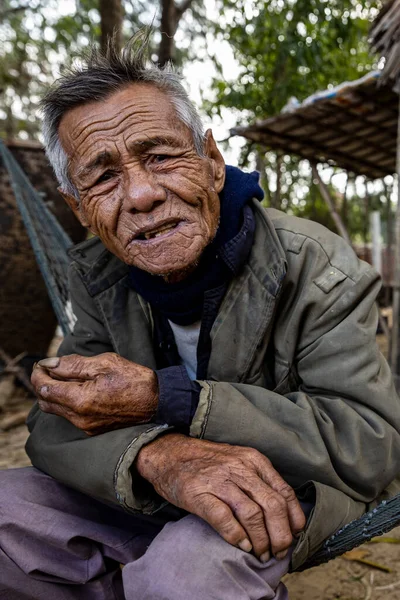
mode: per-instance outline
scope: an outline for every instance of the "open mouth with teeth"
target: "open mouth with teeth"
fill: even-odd
[[[179,226],[180,222],[171,222],[173,223],[168,223],[160,226],[151,230],[143,232],[136,236],[135,240],[143,241],[147,241],[167,234],[171,232]]]

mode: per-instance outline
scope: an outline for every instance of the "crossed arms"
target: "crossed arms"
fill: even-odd
[[[281,477],[267,458],[254,449],[200,440],[175,433],[168,433],[145,447],[139,452],[136,465],[139,474],[152,484],[159,495],[176,506],[203,518],[228,542],[248,552],[253,551],[264,563],[273,554],[277,559],[284,558],[293,540],[305,526],[305,517],[293,490]],[[32,379],[38,395],[38,403],[42,411],[63,417],[90,436],[116,429],[150,422],[157,409],[157,378],[152,370],[129,361],[113,353],[106,353],[95,357],[72,355],[44,360],[35,368]]]

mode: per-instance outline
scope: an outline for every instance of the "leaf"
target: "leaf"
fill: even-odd
[[[346,559],[347,560],[351,560],[355,561],[363,559],[367,556],[369,555],[369,551],[357,548],[343,554],[342,557]]]
[[[343,554],[342,557],[346,560],[351,561],[358,562],[362,564],[385,572],[390,573],[394,570],[386,566],[366,559],[365,557],[369,555],[369,551],[359,549],[355,549]]]

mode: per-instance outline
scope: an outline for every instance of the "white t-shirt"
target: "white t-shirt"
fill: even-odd
[[[191,380],[195,380],[197,371],[197,349],[199,336],[200,332],[201,322],[200,320],[192,324],[184,326],[178,325],[170,321],[169,323],[173,332],[179,355],[181,359],[181,363],[185,366]]]

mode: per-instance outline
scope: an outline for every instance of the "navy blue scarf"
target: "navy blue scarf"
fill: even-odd
[[[161,276],[155,276],[135,267],[130,267],[129,274],[130,285],[154,308],[171,321],[180,325],[187,325],[201,319],[204,295],[206,291],[214,289],[227,282],[233,277],[234,271],[230,263],[224,260],[225,252],[220,252],[230,242],[237,238],[236,247],[241,259],[241,265],[245,262],[251,247],[254,230],[253,226],[250,240],[248,235],[240,236],[241,231],[245,226],[243,222],[243,208],[253,197],[262,200],[264,194],[258,183],[259,175],[256,171],[248,175],[239,169],[231,166],[226,166],[226,178],[224,188],[220,194],[221,210],[220,222],[217,233],[214,239],[204,250],[197,268],[185,279],[177,283],[166,283]]]

